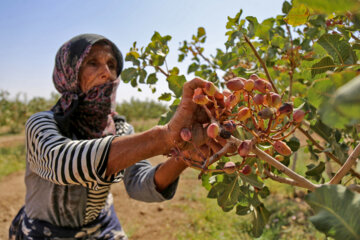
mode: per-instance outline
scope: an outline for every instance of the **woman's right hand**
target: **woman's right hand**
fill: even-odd
[[[183,87],[182,99],[174,115],[170,121],[167,125],[168,133],[169,137],[168,142],[171,147],[178,146],[183,143],[183,141],[180,136],[180,132],[182,128],[187,128],[192,129],[196,125],[205,123],[210,121],[209,120],[204,110],[201,106],[197,104],[192,101],[193,96],[195,88],[204,88],[206,83],[209,82],[199,78],[195,78],[190,81],[186,82]]]

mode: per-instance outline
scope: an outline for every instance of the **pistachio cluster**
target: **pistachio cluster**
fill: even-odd
[[[244,160],[248,157],[254,156],[251,154],[252,144],[268,146],[266,152],[271,155],[277,160],[282,161],[285,156],[289,156],[293,153],[284,140],[293,133],[303,120],[305,116],[305,112],[301,109],[293,110],[293,102],[284,102],[281,95],[273,91],[271,83],[255,74],[246,79],[241,77],[236,77],[231,79],[226,82],[226,88],[221,92],[209,82],[204,88],[198,88],[194,91],[193,102],[202,106],[205,110],[210,118],[210,122],[207,126],[207,135],[217,142],[220,137],[236,143],[237,150],[234,154],[240,155]],[[227,162],[222,170],[226,173],[234,173],[236,170],[244,174],[251,174],[251,168],[243,162],[242,164],[236,164],[232,162]],[[235,134],[239,128],[247,132],[246,136],[252,136],[252,139],[239,140],[238,134]],[[184,141],[191,141],[191,133],[189,129],[183,129],[181,136]],[[201,167],[203,171],[215,161],[205,161],[208,162]]]

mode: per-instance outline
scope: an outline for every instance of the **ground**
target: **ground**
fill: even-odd
[[[143,240],[164,239],[176,239],[174,229],[172,226],[180,224],[186,224],[188,215],[179,206],[187,205],[188,206],[193,205],[194,209],[199,204],[187,198],[189,189],[193,191],[204,191],[201,187],[199,182],[193,178],[186,176],[194,174],[192,169],[188,169],[180,180],[178,190],[173,200],[160,203],[146,203],[130,199],[127,194],[122,183],[113,185],[112,190],[114,197],[114,203],[117,214],[125,230],[131,238],[133,240],[139,239]],[[0,182],[0,214],[0,239],[7,239],[8,232],[8,228],[13,218],[24,203],[25,192],[24,175],[24,171],[20,171],[3,178]],[[153,165],[166,159],[162,156],[151,159]],[[190,185],[197,186],[196,188],[191,187]]]

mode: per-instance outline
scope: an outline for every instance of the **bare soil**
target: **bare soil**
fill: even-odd
[[[112,186],[112,190],[114,197],[114,203],[117,214],[126,232],[132,240],[176,239],[176,232],[173,230],[178,230],[180,226],[186,227],[186,224],[190,222],[187,215],[184,211],[184,206],[196,209],[200,203],[193,201],[188,197],[192,194],[199,194],[204,195],[205,193],[198,181],[194,176],[194,170],[188,168],[182,176],[180,180],[177,192],[173,199],[169,201],[158,203],[146,203],[130,199],[127,194],[122,183],[116,184]],[[13,218],[24,203],[25,192],[24,175],[24,171],[20,171],[3,178],[0,182],[0,240],[4,240],[8,238],[8,228]],[[150,159],[153,165],[165,160],[165,158],[161,156]]]

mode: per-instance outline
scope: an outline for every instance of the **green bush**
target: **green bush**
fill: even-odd
[[[167,107],[164,105],[160,103],[153,101],[146,100],[144,101],[132,98],[129,102],[125,101],[117,105],[116,110],[119,114],[125,116],[128,122],[135,121],[141,119],[145,120],[152,119],[159,119],[161,115],[165,113],[167,111]]]
[[[21,132],[24,128],[25,123],[31,115],[37,112],[49,110],[56,103],[60,96],[58,93],[51,93],[51,97],[47,99],[42,97],[34,97],[28,100],[26,94],[22,93],[18,93],[14,98],[10,97],[10,93],[5,90],[0,89],[0,134],[16,134]],[[159,119],[161,115],[167,111],[167,107],[165,105],[152,101],[147,100],[143,101],[131,98],[130,102],[125,101],[117,105],[116,110],[118,113],[126,117],[127,121],[134,121],[154,119]]]

